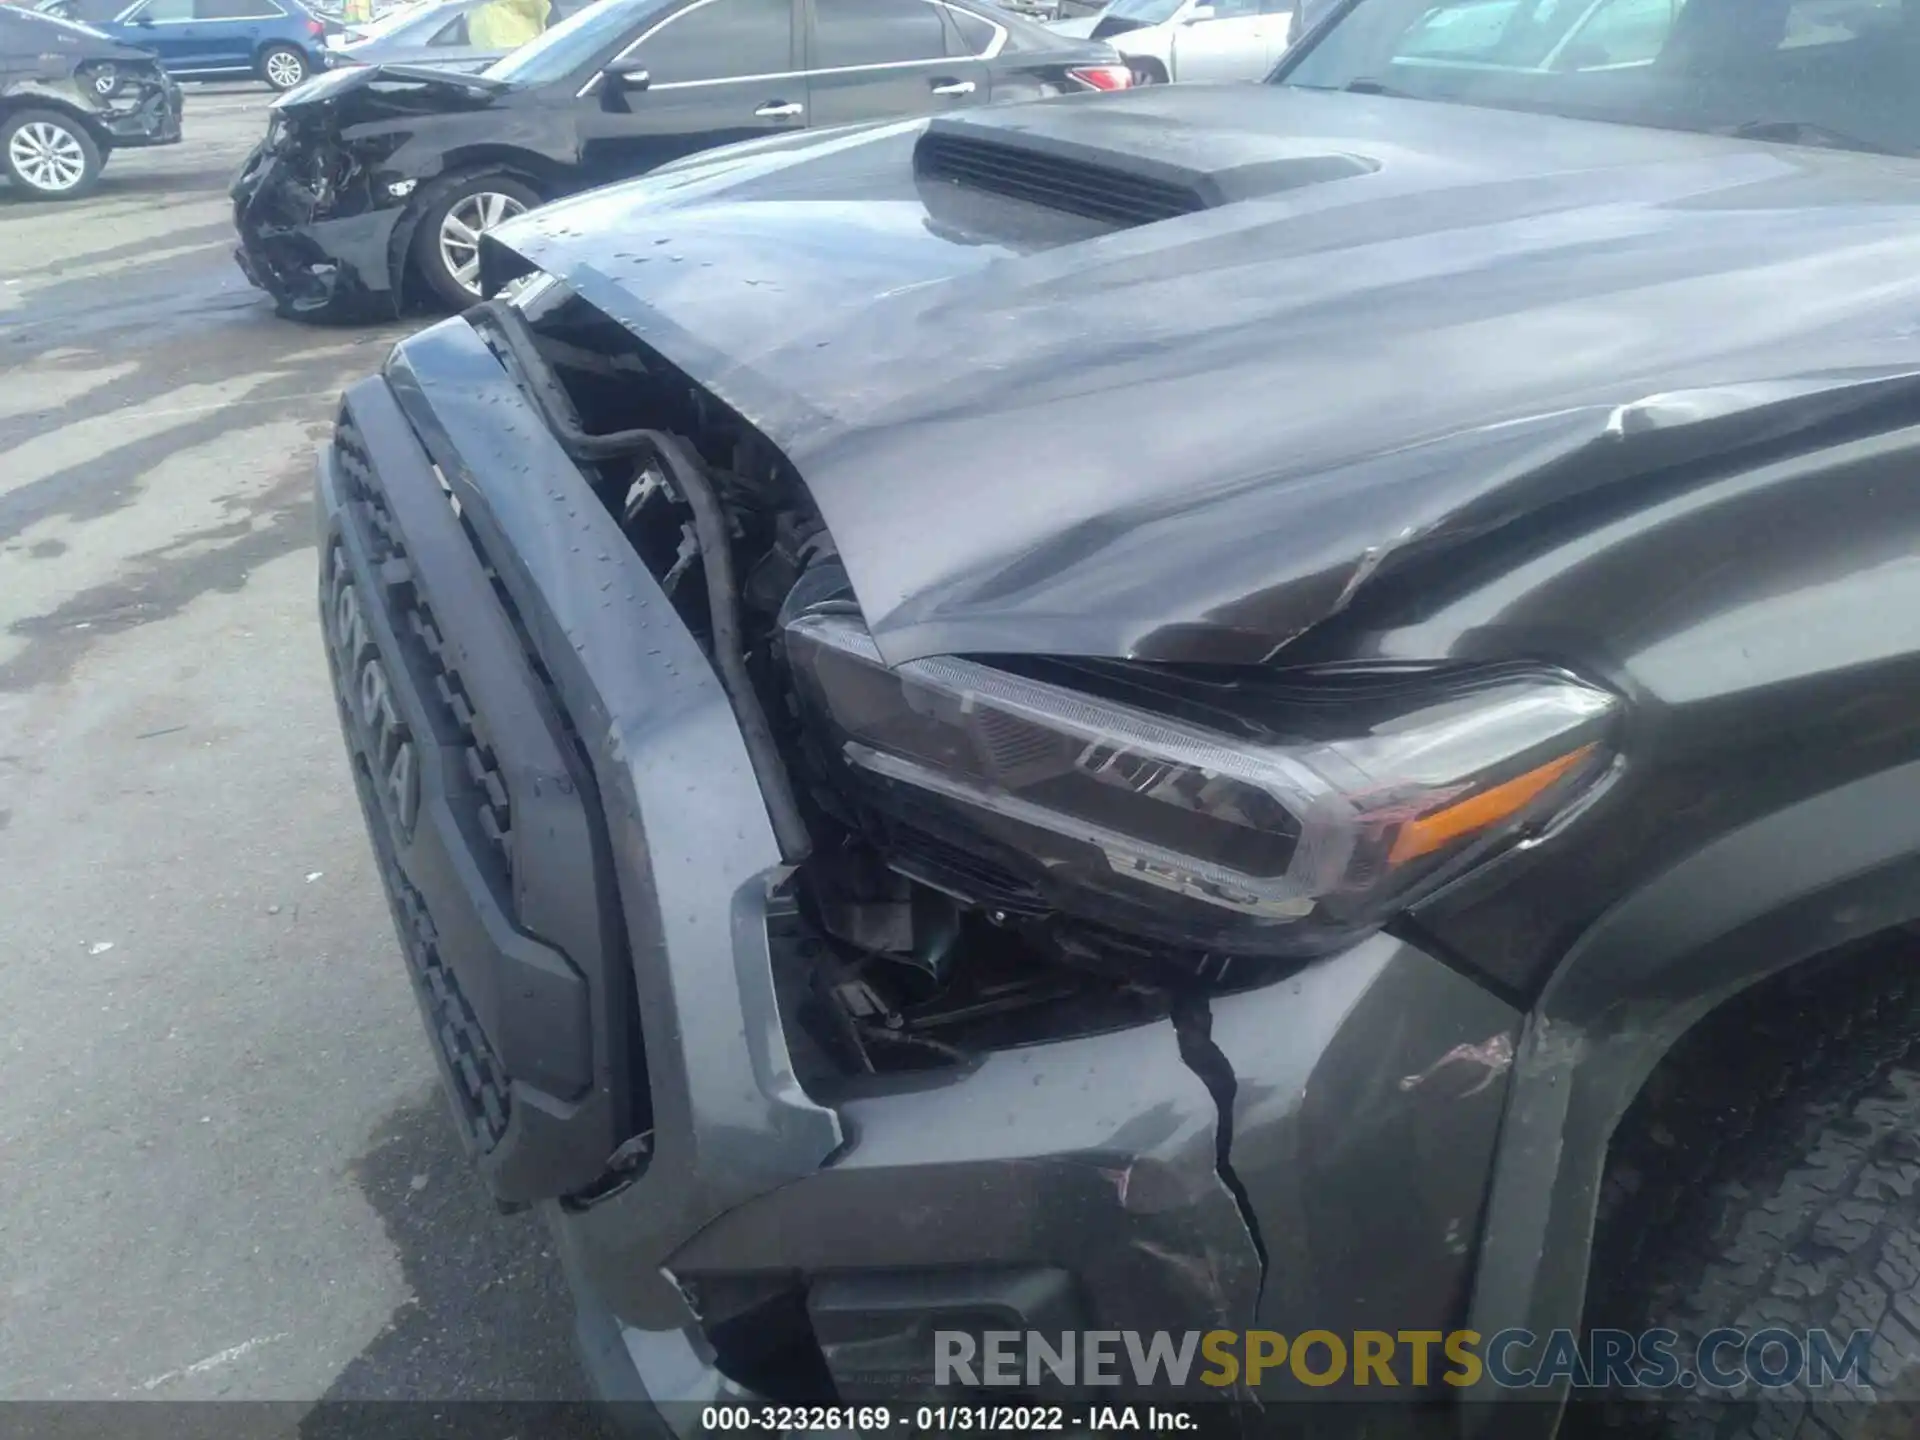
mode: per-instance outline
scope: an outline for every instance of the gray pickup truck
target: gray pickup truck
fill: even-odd
[[[1347,0],[1261,85],[1159,86],[750,142],[543,209],[482,237],[483,303],[414,336],[346,396],[320,467],[321,599],[344,736],[410,973],[481,1183],[548,1216],[576,1294],[582,1352],[601,1392],[682,1431],[734,1415],[722,1402],[918,1407],[1016,1399],[1068,1422],[1098,1399],[1196,1395],[1257,1433],[1346,1423],[1373,1435],[1904,1436],[1920,1329],[1920,105],[1920,3],[1691,0],[1596,21],[1585,3],[1474,0],[1477,42],[1434,56],[1436,0]],[[1103,1337],[1124,1383],[1103,1389],[1022,1347]],[[1165,1365],[1125,1362],[1162,1331]]]

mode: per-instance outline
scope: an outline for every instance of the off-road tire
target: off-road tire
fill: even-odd
[[[69,113],[52,109],[29,109],[15,112],[0,119],[0,165],[17,193],[31,199],[65,201],[82,198],[97,186],[105,164],[105,154],[85,125]],[[49,189],[36,182],[15,160],[15,138],[35,126],[56,128],[70,140],[83,168],[79,180],[63,188]]]
[[[314,66],[307,54],[296,46],[284,44],[273,44],[266,47],[259,53],[256,69],[260,79],[275,91],[284,93],[294,88],[312,75]],[[277,57],[284,65],[298,66],[298,79],[276,78],[276,73],[281,67],[274,64]]]
[[[1920,1435],[1920,1029],[1920,939],[1905,936],[1857,950],[1809,973],[1759,988],[1708,1018],[1663,1066],[1617,1131],[1599,1209],[1586,1325],[1638,1332],[1667,1328],[1680,1337],[1674,1356],[1688,1369],[1700,1339],[1718,1327],[1830,1331],[1838,1350],[1856,1330],[1874,1332],[1864,1376],[1820,1389],[1667,1392],[1651,1405],[1646,1396],[1576,1399],[1562,1433],[1568,1437],[1633,1435],[1712,1440],[1890,1440]]]
[[[443,260],[440,242],[441,228],[449,212],[471,196],[490,192],[511,196],[528,210],[542,204],[542,197],[521,178],[501,171],[478,171],[443,177],[421,194],[418,222],[411,241],[414,264],[422,280],[440,304],[459,312],[476,303],[479,297],[465,288]]]

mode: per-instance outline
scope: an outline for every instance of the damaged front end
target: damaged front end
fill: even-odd
[[[1407,743],[1383,731],[1369,753],[1331,721],[1387,705],[1395,685],[1356,684],[1282,747],[1278,716],[1305,717],[1302,686],[1265,695],[1266,731],[1223,674],[982,656],[875,666],[835,543],[784,451],[626,329],[548,280],[403,341],[382,375],[350,390],[319,480],[326,629],[348,750],[407,964],[480,1174],[502,1204],[544,1203],[574,1293],[584,1361],[605,1397],[670,1402],[1088,1394],[1219,1396],[1285,1388],[1285,1373],[1204,1383],[1188,1337],[1210,1330],[1443,1329],[1461,1317],[1505,1071],[1446,1057],[1511,1054],[1515,1012],[1406,939],[1366,931],[1366,896],[1436,879],[1473,844],[1466,821],[1415,832],[1351,797]],[[1529,671],[1488,676],[1452,700],[1454,716],[1500,714],[1476,755],[1522,740],[1576,757],[1503,808],[1418,704],[1433,762],[1404,777],[1518,826],[1604,772],[1609,713],[1597,691]],[[1098,1375],[941,1368],[939,1332],[1069,1334],[1171,1331],[1184,1367]],[[1312,784],[1332,793],[1286,820]]]
[[[808,1014],[823,1055],[848,1074],[957,1065],[979,1051],[1125,1027],[1174,1014],[1179,998],[1264,984],[1353,943],[1488,852],[1542,826],[1602,783],[1612,764],[1616,697],[1559,670],[1528,665],[1272,668],[1182,667],[1085,658],[937,657],[888,666],[870,635],[832,537],[790,463],[747,424],[573,299],[486,303],[473,320],[509,360],[708,656],[737,715],[804,913],[822,943]]]
[[[476,77],[450,77],[398,67],[365,67],[328,73],[274,102],[266,137],[253,149],[230,188],[237,238],[235,260],[250,283],[271,295],[283,313],[312,318],[353,319],[396,315],[400,311],[412,219],[409,202],[421,181],[403,154],[419,118],[455,108],[482,108],[498,88]]]
[[[1614,697],[1563,673],[1533,668],[1246,673],[1077,659],[940,658],[887,667],[874,647],[832,537],[783,453],[708,393],[560,286],[536,284],[468,315],[699,645],[733,711],[783,862],[768,939],[781,1027],[804,1093],[838,1113],[856,1143],[815,1174],[726,1210],[654,1262],[672,1278],[712,1373],[777,1398],[927,1395],[935,1386],[935,1330],[1207,1329],[1319,1324],[1318,1306],[1357,1320],[1402,1294],[1393,1324],[1448,1320],[1462,1302],[1466,1246],[1501,1093],[1487,1082],[1375,1093],[1376,1070],[1419,1074],[1452,1052],[1510,1043],[1511,1013],[1411,947],[1376,937],[1385,916],[1594,791],[1610,768]],[[1349,1197],[1300,1195],[1284,1173],[1337,1113],[1339,1166],[1388,1171],[1406,1151],[1452,1137],[1428,1190],[1391,1198],[1361,1223],[1401,1229],[1379,1265],[1421,1278],[1385,1280],[1363,1259],[1319,1293],[1312,1278],[1352,1241]],[[560,1230],[578,1288],[630,1323],[640,1307],[608,1262],[641,1223],[618,1188],[570,1211]],[[674,1373],[685,1341],[626,1323],[620,1344],[642,1372]],[[1393,1017],[1367,1035],[1344,1022],[1372,1009]]]
[[[76,71],[70,93],[92,110],[98,128],[114,148],[138,148],[176,144],[182,139],[184,100],[179,86],[155,60],[143,57],[104,59],[82,63]]]

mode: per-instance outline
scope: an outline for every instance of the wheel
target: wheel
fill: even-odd
[[[1159,61],[1149,58],[1137,58],[1127,60],[1133,87],[1169,84],[1169,74]]]
[[[0,162],[11,181],[35,199],[68,200],[87,194],[97,183],[105,161],[100,149],[84,125],[59,111],[31,110],[15,113],[0,125]]]
[[[288,45],[271,45],[262,52],[259,61],[259,74],[271,88],[280,92],[291,90],[306,80],[311,72],[310,63],[305,53],[296,47]]]
[[[1913,937],[1835,962],[1792,987],[1734,1001],[1683,1042],[1689,1053],[1663,1067],[1617,1132],[1599,1207],[1586,1328],[1677,1334],[1671,1353],[1696,1386],[1653,1396],[1604,1387],[1605,1401],[1570,1410],[1567,1437],[1768,1435],[1786,1440],[1885,1440],[1914,1433],[1906,1422],[1920,1387],[1920,990],[1913,977]],[[1751,1378],[1726,1390],[1698,1368],[1705,1338],[1720,1329],[1791,1334],[1754,1351],[1729,1342],[1710,1354],[1727,1379],[1746,1368]],[[1806,1377],[1783,1384],[1798,1345],[1803,1372],[1838,1357],[1840,1374],[1817,1386]],[[1864,1371],[1848,1375],[1845,1360],[1864,1355]]]
[[[542,203],[540,198],[525,182],[496,172],[451,177],[442,181],[426,196],[414,240],[414,258],[427,285],[442,302],[456,309],[464,309],[482,299],[479,287],[478,238],[481,233]]]

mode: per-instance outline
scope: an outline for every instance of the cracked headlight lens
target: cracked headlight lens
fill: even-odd
[[[1238,734],[969,660],[937,657],[887,669],[857,617],[815,613],[793,621],[784,633],[797,687],[816,729],[823,727],[863,798],[907,825],[935,824],[949,844],[976,839],[1059,910],[1198,947],[1274,953],[1313,947],[1380,922],[1421,892],[1560,813],[1610,768],[1617,697],[1558,670],[1508,670],[1401,690],[1391,706],[1295,701],[1296,726],[1284,704]]]

